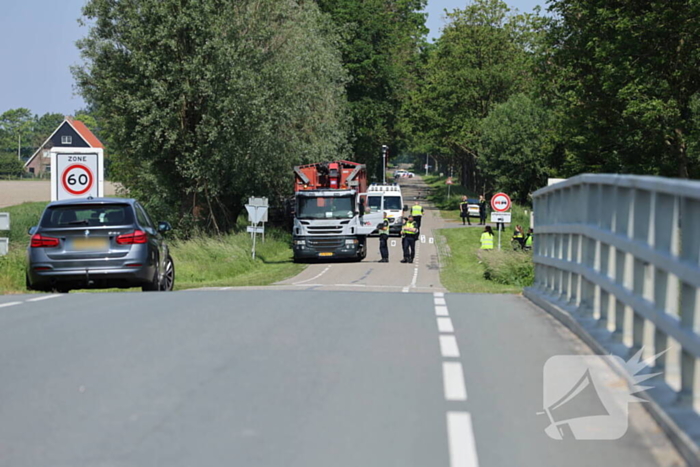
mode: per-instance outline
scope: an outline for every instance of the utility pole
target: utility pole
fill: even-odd
[[[382,184],[386,184],[386,161],[387,157],[388,147],[387,145],[382,145],[382,154],[383,158],[382,171]]]
[[[18,132],[18,153],[17,151],[18,156],[18,160],[21,161],[21,132]]]
[[[425,172],[426,177],[428,175],[429,159],[430,156],[427,153],[426,155]]]

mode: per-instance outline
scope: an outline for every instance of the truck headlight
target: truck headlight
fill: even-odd
[[[346,245],[354,245],[358,243],[358,240],[356,239],[347,239],[345,242]]]
[[[295,245],[304,245],[306,244],[305,240],[295,240]]]

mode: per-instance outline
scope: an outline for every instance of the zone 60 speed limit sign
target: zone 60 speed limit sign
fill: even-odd
[[[60,200],[103,196],[103,180],[102,171],[103,163],[101,149],[63,148],[56,148],[51,152],[52,162],[52,200]]]
[[[511,201],[508,195],[504,193],[497,193],[492,197],[491,202],[491,206],[494,211],[501,212],[505,212],[509,210],[511,206]]]

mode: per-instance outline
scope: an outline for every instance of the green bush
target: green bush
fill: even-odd
[[[0,153],[0,179],[4,179],[19,178],[23,176],[24,172],[24,166],[22,162],[18,159],[16,154],[6,153]]]
[[[484,278],[499,284],[523,287],[531,286],[534,282],[534,267],[531,254],[524,252],[504,249],[500,251],[496,250],[490,251],[481,251],[480,256],[484,269]]]

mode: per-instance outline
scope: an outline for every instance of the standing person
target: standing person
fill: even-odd
[[[415,241],[418,234],[418,229],[415,223],[413,216],[409,216],[407,220],[403,224],[401,232],[402,238],[402,245],[404,254],[404,258],[400,263],[412,263],[415,256]]]
[[[534,232],[532,228],[530,228],[527,234],[527,236],[525,240],[524,249],[527,250],[532,250],[533,242],[533,238]]]
[[[416,226],[418,230],[420,230],[423,213],[423,207],[420,205],[418,200],[415,200],[414,205],[411,210],[411,215],[413,218]]]
[[[486,208],[487,210],[486,201],[484,195],[480,195],[479,200],[479,212],[480,220],[479,225],[485,225],[486,223]]]
[[[468,207],[469,204],[466,196],[463,196],[459,206],[460,206],[460,216],[462,219],[463,226],[467,224],[471,226]],[[466,218],[466,222],[465,224],[465,220]]]
[[[481,245],[480,249],[487,250],[493,250],[494,239],[494,235],[490,226],[485,226],[484,231],[481,236],[480,241]]]
[[[387,243],[389,235],[390,225],[386,212],[383,213],[384,219],[383,223],[379,227],[379,237],[380,247],[379,247],[381,258],[379,262],[384,263],[389,263],[389,252]]]

